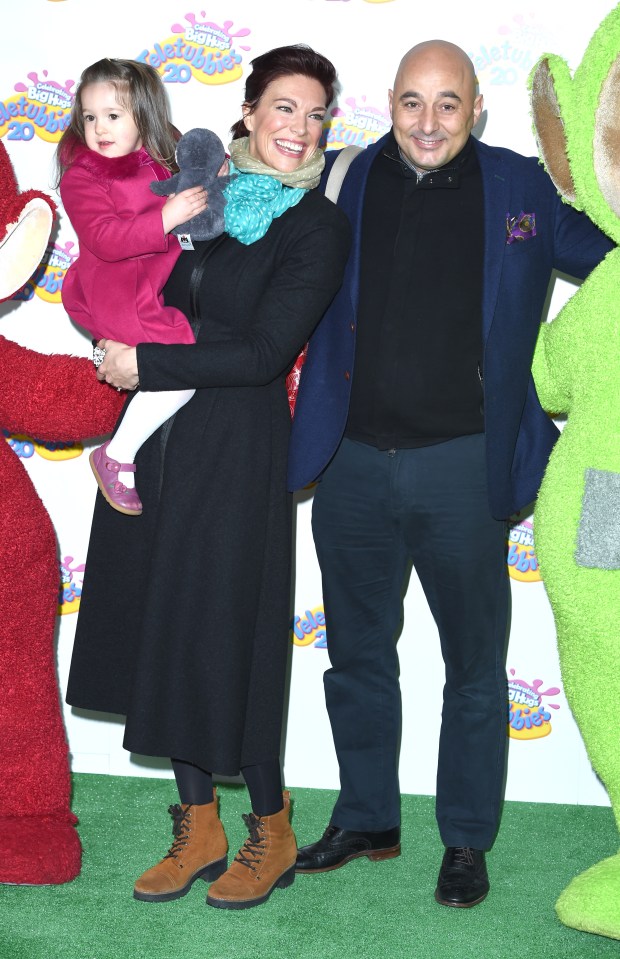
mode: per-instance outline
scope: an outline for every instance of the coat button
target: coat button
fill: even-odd
[[[347,381],[350,379],[350,373],[348,370],[344,372],[344,376]]]
[[[350,325],[350,329],[353,333],[355,330],[355,325],[356,324],[352,323]]]

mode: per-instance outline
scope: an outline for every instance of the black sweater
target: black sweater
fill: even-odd
[[[481,173],[471,142],[445,167],[421,177],[401,160],[393,135],[370,169],[364,203],[362,234],[359,313],[354,376],[346,435],[383,449],[416,447],[483,431],[482,392],[479,370],[482,350],[481,311],[483,257],[483,199]]]

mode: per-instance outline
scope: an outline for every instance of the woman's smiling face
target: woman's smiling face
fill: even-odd
[[[315,79],[298,74],[279,77],[269,83],[255,108],[251,111],[248,105],[244,105],[244,120],[249,136],[249,154],[281,173],[292,172],[316,152],[320,141],[326,109],[326,95],[323,86]]]

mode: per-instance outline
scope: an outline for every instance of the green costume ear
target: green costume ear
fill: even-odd
[[[620,172],[620,53],[613,62],[601,88],[598,106],[595,116],[594,137],[594,170],[602,195],[616,217],[620,215],[620,190],[618,184],[618,179]]]
[[[540,155],[548,173],[561,196],[569,202],[574,204],[576,200],[575,187],[569,163],[564,121],[561,116],[567,111],[572,92],[571,87],[572,81],[568,66],[565,61],[555,55],[547,55],[538,62],[530,77],[532,112]],[[558,87],[562,95],[563,110],[560,106],[557,89]]]
[[[541,159],[562,198],[579,210],[586,211],[588,216],[616,242],[620,242],[620,189],[618,181],[620,174],[620,4],[608,15],[594,34],[573,77],[565,60],[555,54],[545,54],[534,67],[529,79],[533,120]]]

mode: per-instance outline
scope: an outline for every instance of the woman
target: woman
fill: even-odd
[[[291,499],[285,481],[290,415],[284,378],[340,284],[350,243],[348,221],[316,188],[324,162],[319,146],[325,110],[332,99],[335,73],[332,63],[305,46],[279,47],[255,59],[246,84],[243,118],[235,125],[230,150],[236,176],[230,184],[227,215],[230,233],[183,253],[165,290],[166,303],[181,309],[195,326],[195,345],[142,344],[135,348],[102,340],[107,356],[97,375],[121,388],[151,390],[197,388],[196,397],[144,445],[138,457],[144,513],[130,523],[98,496],[67,696],[72,705],[127,715],[124,747],[137,753],[171,757],[181,803],[171,808],[175,841],[166,857],[137,880],[133,896],[146,901],[167,901],[185,895],[196,878],[214,879],[207,902],[223,908],[243,908],[264,902],[275,888],[293,882],[296,845],[289,823],[288,796],[283,796],[279,758],[289,627]],[[251,834],[227,871],[226,840],[217,812],[211,773],[234,775],[241,770],[249,790],[252,812],[244,818]]]

